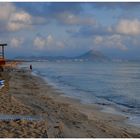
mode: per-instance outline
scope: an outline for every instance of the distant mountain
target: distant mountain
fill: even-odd
[[[14,58],[17,59],[28,61],[39,61],[43,60],[52,61],[109,61],[109,58],[104,55],[99,51],[89,50],[89,51],[81,55],[74,57],[57,56],[53,57],[55,56],[38,56],[22,57],[21,56],[19,57]]]
[[[77,59],[81,59],[91,61],[107,61],[110,59],[104,55],[102,55],[104,54],[99,51],[91,50],[89,50],[89,51],[75,58]]]

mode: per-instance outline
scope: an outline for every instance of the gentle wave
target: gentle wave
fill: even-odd
[[[140,63],[128,63],[130,62],[124,63],[98,63],[86,62],[82,63],[74,62],[63,63],[51,62],[33,62],[32,64],[36,74],[37,74],[48,80],[52,83],[57,87],[63,91],[66,96],[72,97],[81,100],[81,102],[88,103],[94,103],[98,104],[118,106],[118,108],[124,112],[131,114],[135,114],[140,117]]]

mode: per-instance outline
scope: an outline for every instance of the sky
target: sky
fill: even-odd
[[[106,55],[111,58],[132,59],[140,59],[140,13],[139,15],[140,7],[140,2],[134,2],[136,3],[130,2],[129,3],[123,2],[118,3],[116,2],[77,2],[27,2],[0,2],[0,43],[6,43],[9,45],[5,47],[6,58],[13,58],[19,56],[74,56],[79,55],[89,50],[96,50],[100,51]]]

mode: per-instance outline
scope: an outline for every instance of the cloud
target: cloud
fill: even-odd
[[[14,4],[15,3],[0,3],[0,10],[1,8],[0,17],[0,31],[3,32],[13,32],[18,31],[24,29],[29,29],[33,27],[33,25],[40,25],[48,23],[48,22],[45,18],[37,16],[33,16],[29,13],[26,11],[16,7]]]
[[[45,25],[49,23],[50,21],[47,19],[43,17],[37,16],[32,16],[32,26],[35,25]]]
[[[20,48],[24,41],[24,39],[20,37],[21,38],[13,37],[15,38],[11,38],[10,42],[10,46],[12,46],[14,48]]]
[[[0,3],[0,11],[1,9],[0,16],[0,32],[5,32],[7,29],[6,25],[7,25],[8,20],[13,12],[15,11],[15,7],[10,3]]]
[[[19,11],[21,12],[16,12],[11,15],[8,22],[7,27],[9,31],[16,31],[21,29],[28,28],[30,27],[32,23],[32,19],[31,14],[30,16],[27,12],[23,11]]]
[[[110,29],[99,24],[94,24],[96,25],[88,26],[83,26],[78,29],[80,30],[67,30],[65,31],[73,37],[82,37],[87,38],[91,37],[95,35],[101,35],[99,36],[106,35],[111,35],[112,33]]]
[[[44,49],[44,48],[46,45],[46,39],[40,36],[38,36],[34,39],[33,43],[36,48],[40,50]]]
[[[10,20],[10,21],[14,22],[18,22],[31,24],[31,17],[32,19],[31,15],[24,11],[21,11],[17,12],[11,15]]]
[[[115,35],[105,36],[95,36],[93,40],[93,44],[97,46],[95,47],[102,47],[113,48],[117,48],[121,50],[126,51],[127,49],[127,48],[124,43],[123,40],[122,36],[121,35],[113,34]]]
[[[56,42],[56,45],[60,48],[64,48],[65,46],[64,42],[60,41]]]
[[[51,46],[54,42],[54,39],[52,35],[48,35],[47,39],[46,40],[46,44],[47,46]]]
[[[22,11],[18,9],[13,5],[15,4],[9,3],[0,3],[0,10],[1,8],[0,17],[0,31],[8,32],[9,31],[19,31],[17,30],[28,28],[29,24],[31,24],[32,20],[32,16],[26,12],[24,11]]]
[[[72,2],[66,3],[68,2],[53,2],[55,3],[48,2],[36,3],[38,2],[28,3],[24,3],[20,2],[22,3],[15,3],[15,5],[21,9],[26,11],[32,15],[34,17],[39,17],[47,20],[47,22],[50,22],[54,20],[59,23],[67,24],[71,25],[75,24],[79,24],[83,22],[87,23],[90,22],[94,22],[90,20],[92,19],[86,19],[88,20],[84,21],[81,19],[76,19],[80,17],[76,16],[76,15],[80,14],[83,10],[81,3]]]
[[[15,8],[13,4],[9,3],[2,3],[1,1],[0,6],[0,11],[1,9],[0,16],[0,21],[3,20],[5,21],[6,20],[9,18],[10,18],[11,15],[14,11],[15,13]]]
[[[63,48],[65,45],[66,44],[62,41],[58,41],[50,34],[46,37],[42,37],[44,36],[37,35],[33,41],[33,45],[37,48],[35,49],[42,50],[51,50],[56,49],[57,50]]]
[[[98,44],[97,45],[102,43],[103,41],[103,37],[99,36],[96,36],[94,39],[94,44]]]
[[[74,37],[91,37],[96,35],[97,36],[104,36],[108,35],[119,34],[129,36],[135,36],[140,35],[140,20],[136,19],[131,20],[129,19],[120,19],[117,23],[111,26],[105,27],[100,24],[99,23],[92,26],[84,26],[83,24],[83,26],[78,29],[80,30],[69,30],[71,29],[66,30],[67,33]]]
[[[116,26],[115,29],[116,32],[121,34],[128,35],[140,35],[140,21],[137,19],[131,20],[125,19],[121,19]]]
[[[44,18],[47,19],[48,22],[52,22],[50,21],[54,20],[59,23],[67,25],[88,25],[95,24],[95,19],[91,18],[83,18],[83,14],[80,18],[80,14],[84,11],[82,5],[82,3],[70,2],[69,3],[65,2],[61,2],[49,3],[50,2],[40,3],[39,4],[35,2],[33,3],[16,3],[16,7],[17,6],[22,9],[27,11],[33,16],[39,16]],[[35,9],[37,10],[34,10]],[[44,14],[45,13],[47,14]]]
[[[76,15],[71,13],[65,13],[67,12],[59,14],[58,14],[56,18],[57,18],[58,22],[62,23],[60,24],[73,25],[90,25],[88,26],[92,25],[95,25],[96,24],[96,20],[90,17],[82,17],[84,16],[81,17],[80,15]]]

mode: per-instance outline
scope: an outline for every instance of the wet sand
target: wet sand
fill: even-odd
[[[84,105],[79,103],[81,102],[65,97],[61,96],[62,92],[58,91],[51,86],[40,78],[36,76],[31,75],[30,71],[21,70],[16,68],[14,71],[9,71],[1,72],[1,79],[5,79],[5,85],[0,91],[0,115],[17,115],[17,119],[11,120],[0,120],[0,137],[10,138],[12,137],[17,138],[19,137],[24,138],[28,137],[29,138],[45,137],[54,138],[96,138],[94,137],[103,138],[111,138],[117,137],[119,138],[140,137],[140,128],[129,125],[123,122],[128,118],[118,115],[108,114],[110,113],[101,112],[99,106],[91,105]],[[22,119],[18,117],[20,115],[27,116],[31,116],[35,117],[38,116],[42,119],[36,120],[30,120],[22,118]]]

